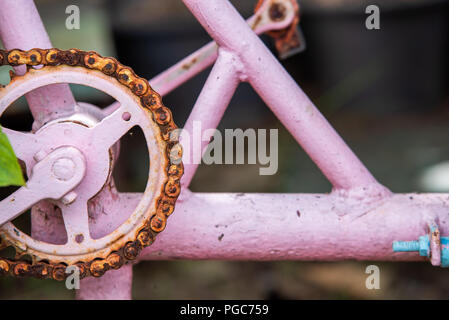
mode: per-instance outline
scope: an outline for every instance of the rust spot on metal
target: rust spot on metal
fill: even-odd
[[[60,57],[61,62],[68,65],[73,66],[77,65],[78,64],[80,60],[80,56],[76,50],[70,49],[72,50],[63,51],[61,52]]]
[[[160,215],[164,215],[167,217],[173,213],[174,209],[174,204],[170,197],[169,199],[168,197],[166,198],[161,198],[158,203],[157,215],[162,216]]]
[[[251,29],[255,30],[262,20],[262,16],[260,15],[258,15],[255,20],[252,26],[251,25]]]
[[[181,69],[188,70],[194,65],[198,62],[198,58],[196,57],[195,57],[190,61],[185,63],[180,67],[183,68]]]
[[[284,19],[286,15],[286,7],[281,3],[275,2],[273,3],[272,3],[269,9],[269,15],[271,20],[276,21],[280,21]]]
[[[116,253],[113,253],[108,256],[107,261],[111,268],[114,269],[118,269],[124,264],[124,260],[120,255]]]
[[[13,274],[18,277],[23,277],[29,274],[30,270],[30,265],[27,263],[17,263],[14,267]]]
[[[60,264],[53,267],[52,276],[53,279],[58,281],[62,281],[66,279],[66,272],[65,274],[66,266],[64,265]]]
[[[171,176],[165,187],[165,191],[168,196],[173,197],[178,197],[180,193],[180,184],[179,180],[175,179],[172,179]]]
[[[48,65],[55,65],[57,64],[59,60],[58,59],[59,53],[60,51],[56,49],[49,49],[45,56],[46,61]]]
[[[95,277],[99,277],[103,275],[108,269],[109,271],[109,265],[107,261],[102,259],[100,260],[96,260],[91,263],[90,269],[91,275]]]
[[[153,235],[149,232],[145,231],[141,231],[138,236],[137,238],[141,245],[144,247],[151,245],[153,242]]]
[[[163,125],[167,124],[171,121],[172,117],[170,110],[165,107],[161,107],[155,110],[155,114],[156,118],[155,119],[158,124]]]
[[[183,172],[183,168],[180,166],[173,164],[169,167],[168,174],[171,176],[180,178],[182,176]]]
[[[131,84],[131,89],[134,94],[138,96],[140,96],[144,95],[147,91],[149,86],[145,80],[137,78],[134,78]]]
[[[164,230],[166,225],[166,219],[160,215],[154,215],[150,222],[151,231],[152,230],[157,233],[158,233]]]
[[[10,267],[8,261],[5,260],[0,258],[0,274],[5,274],[9,272]]]
[[[300,40],[300,36],[297,30],[297,27],[300,21],[299,16],[299,6],[296,0],[291,0],[295,12],[295,16],[293,20],[290,25],[283,29],[279,30],[269,31],[265,33],[274,39],[276,49],[278,52],[281,58],[286,55],[292,50],[301,46]],[[269,9],[269,13],[270,19],[276,22],[282,21],[287,15],[286,7],[281,3],[273,2]],[[262,5],[264,0],[259,0],[255,8],[255,12]]]
[[[43,279],[50,277],[52,272],[51,267],[45,264],[34,264],[36,265],[31,265],[30,270],[30,275],[42,279]]]
[[[439,246],[440,244],[440,233],[438,229],[436,229],[436,230],[432,232],[432,241]]]
[[[81,279],[85,278],[88,274],[88,269],[84,263],[80,262],[75,264],[78,268],[79,272],[79,275]]]
[[[135,242],[130,242],[126,244],[123,251],[124,251],[124,255],[126,259],[131,260],[132,260],[136,259],[141,249],[141,245],[139,241],[133,241]]]
[[[82,243],[84,240],[84,236],[81,234],[77,234],[75,237],[75,241],[78,243]]]

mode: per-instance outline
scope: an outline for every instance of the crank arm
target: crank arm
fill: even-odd
[[[61,199],[62,203],[69,203],[75,200],[76,194],[69,192],[73,189],[80,183],[84,176],[86,169],[85,160],[83,155],[80,151],[73,147],[61,147],[52,152],[47,155],[43,155],[38,153],[35,157],[38,161],[32,169],[32,174],[26,185],[22,187],[5,199],[0,202],[0,226],[14,219],[38,202],[45,199],[50,199],[57,200]]]

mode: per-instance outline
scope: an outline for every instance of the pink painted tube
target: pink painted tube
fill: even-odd
[[[168,220],[166,230],[159,235],[153,245],[143,250],[139,258],[153,260],[179,259],[262,260],[345,260],[349,259],[364,260],[423,260],[418,253],[395,253],[392,249],[392,242],[398,240],[414,240],[427,233],[427,221],[431,218],[439,218],[441,234],[449,234],[449,217],[447,213],[448,199],[446,194],[397,194],[374,206],[361,204],[350,205],[334,194],[266,194],[193,193],[183,189],[181,198],[176,205],[176,211]]]
[[[217,59],[218,48],[215,42],[211,42],[193,53],[157,76],[150,80],[150,84],[154,90],[158,92],[161,96],[165,95],[208,67]]]
[[[192,137],[194,129],[194,121],[200,121],[202,130],[201,135],[203,137],[203,132],[208,129],[216,129],[239,83],[239,80],[235,63],[236,57],[232,54],[221,49],[218,58],[202,90],[183,129]],[[190,147],[188,151],[189,163],[185,163],[184,168],[184,174],[181,181],[183,186],[187,189],[199,164],[193,161],[198,152],[194,152],[199,148],[203,149],[208,145],[210,137],[205,139],[201,142],[201,146],[195,146],[194,143],[190,143]],[[180,139],[182,144],[186,145],[185,140]]]
[[[131,300],[132,276],[132,265],[130,264],[124,266],[118,270],[111,270],[106,273],[100,278],[95,278],[91,277],[81,280],[80,288],[76,293],[76,299],[81,300]]]
[[[386,188],[380,185],[350,149],[309,99],[263,43],[254,33],[244,20],[231,4],[225,0],[183,0],[188,7],[202,25],[220,46],[238,55],[244,65],[246,74],[250,83],[267,104],[309,155],[337,190],[344,191],[366,196],[380,197],[390,194]]]
[[[216,43],[212,41],[191,54],[157,76],[150,80],[150,84],[160,95],[164,96],[208,67],[217,59],[218,53],[218,47]],[[270,30],[279,30],[285,28],[292,22],[295,15],[291,14],[281,21],[270,21],[268,22],[262,18],[264,11],[267,11],[270,4],[267,2],[259,8],[256,14],[247,19],[246,22],[253,30],[258,35]]]
[[[35,5],[32,0],[2,0],[0,3],[0,37],[6,49],[9,50],[17,48],[24,50],[28,50],[34,48],[51,48],[52,46],[48,36]],[[39,88],[27,94],[26,97],[35,121],[32,129],[37,129],[46,122],[58,117],[74,113],[75,100],[67,84],[56,84],[50,86]],[[22,74],[24,70],[22,66],[16,69],[17,74]]]

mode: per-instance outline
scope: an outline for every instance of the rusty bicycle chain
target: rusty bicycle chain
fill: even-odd
[[[116,79],[118,83],[126,87],[136,96],[140,99],[140,106],[151,111],[153,119],[157,124],[161,132],[162,137],[165,142],[165,156],[167,160],[166,175],[167,179],[157,201],[156,209],[143,224],[133,241],[128,242],[118,250],[111,253],[105,257],[96,257],[88,261],[80,261],[75,264],[79,269],[81,278],[89,276],[100,277],[107,271],[111,269],[118,269],[126,263],[136,259],[142,249],[152,244],[157,234],[165,228],[167,218],[174,211],[175,203],[180,193],[180,179],[183,173],[182,154],[182,149],[175,138],[170,133],[177,128],[173,120],[171,111],[163,105],[160,95],[152,89],[147,80],[137,76],[131,68],[121,64],[114,58],[101,56],[93,51],[86,52],[77,49],[63,50],[53,48],[49,49],[33,49],[26,51],[16,49],[8,51],[0,50],[0,66],[5,65],[14,66],[25,65],[29,68],[40,65],[51,67],[62,65],[85,68],[100,71],[106,75]],[[67,276],[65,272],[68,265],[64,263],[53,263],[49,261],[38,261],[31,263],[25,260],[16,259],[12,260],[0,257],[0,274],[7,274],[15,276],[30,276],[45,279],[51,278],[60,281],[64,280]],[[4,243],[0,236],[0,248],[11,246],[16,247],[10,243]]]

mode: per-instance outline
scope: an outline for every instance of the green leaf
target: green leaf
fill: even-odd
[[[25,184],[24,177],[23,179],[22,171],[17,159],[6,135],[2,132],[0,126],[0,187],[13,185],[17,186],[21,186]]]

